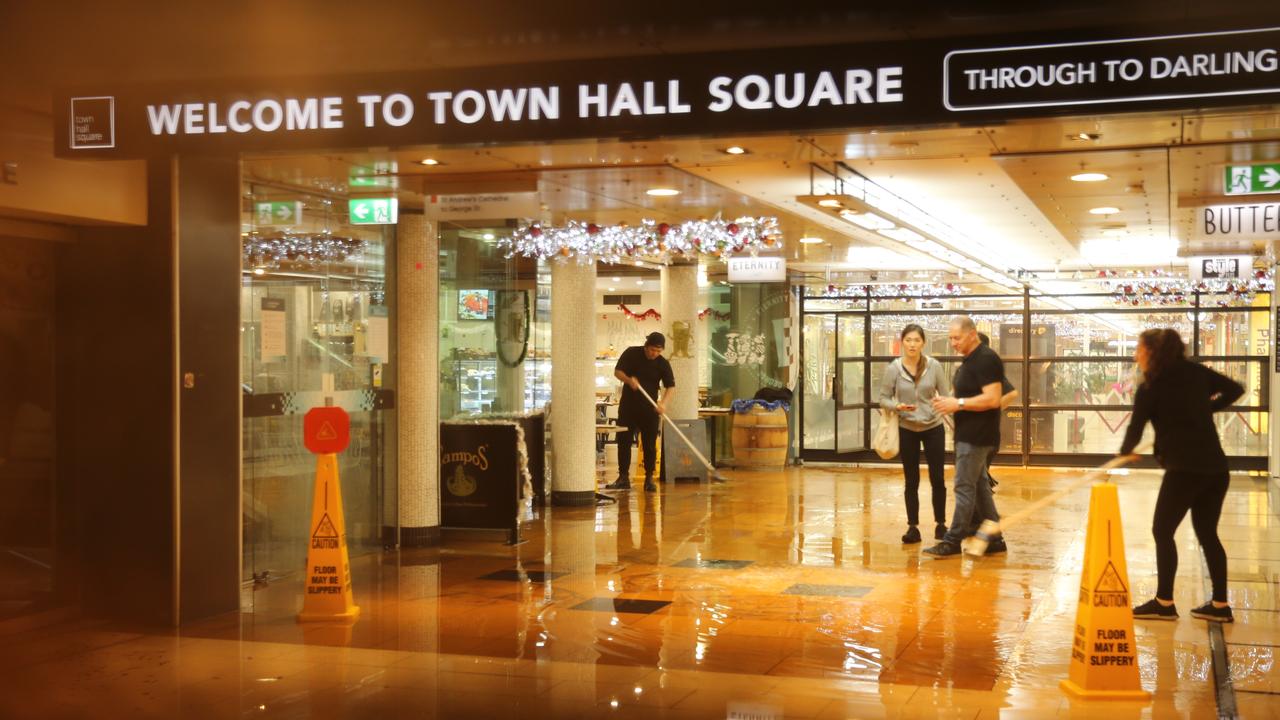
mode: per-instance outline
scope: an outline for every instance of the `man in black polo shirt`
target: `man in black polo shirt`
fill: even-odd
[[[627,429],[617,433],[617,453],[619,476],[607,489],[630,490],[629,474],[631,458],[631,447],[635,434],[639,433],[643,446],[645,470],[644,491],[657,491],[653,478],[656,466],[657,438],[660,420],[659,414],[665,412],[665,402],[673,391],[675,383],[671,366],[662,353],[665,346],[665,336],[658,331],[648,335],[644,346],[631,346],[623,352],[615,366],[615,376],[625,384],[619,404],[618,424]],[[657,411],[640,393],[641,386],[657,402]],[[658,390],[660,381],[664,389],[660,399]]]
[[[949,338],[952,348],[965,358],[956,372],[952,386],[956,397],[936,397],[931,401],[936,412],[955,415],[954,445],[955,449],[955,507],[952,524],[941,541],[922,552],[937,557],[957,556],[961,553],[960,540],[974,533],[984,519],[999,520],[990,485],[986,482],[985,469],[999,442],[1000,409],[1004,368],[1001,359],[990,347],[982,344],[972,319],[966,316],[956,316],[949,325]],[[1007,550],[1002,537],[989,542],[987,554],[1001,553]]]

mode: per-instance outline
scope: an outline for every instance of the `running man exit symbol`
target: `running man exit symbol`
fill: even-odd
[[[358,198],[349,200],[349,222],[354,225],[377,224],[395,224],[398,219],[398,202],[396,198]]]
[[[1234,165],[1226,166],[1224,178],[1224,191],[1226,195],[1235,195],[1269,193],[1280,192],[1280,163],[1268,163],[1264,164],[1238,166]]]

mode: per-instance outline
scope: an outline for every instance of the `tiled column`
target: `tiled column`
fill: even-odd
[[[667,412],[672,419],[697,419],[699,383],[697,357],[698,348],[694,348],[695,330],[697,323],[697,303],[698,293],[696,264],[664,266],[661,272],[661,294],[663,331],[667,338],[665,354],[671,364],[676,384],[676,389],[667,405]]]
[[[438,266],[438,238],[435,224],[418,215],[400,215],[397,236],[397,322],[399,367],[397,375],[398,483],[400,542],[404,547],[419,547],[438,544],[440,530],[439,471]]]
[[[595,332],[594,320],[596,268],[594,264],[581,264],[571,260],[552,263],[551,333],[552,369],[551,387],[552,503],[558,505],[589,505],[594,502],[595,484],[595,410],[594,384]]]

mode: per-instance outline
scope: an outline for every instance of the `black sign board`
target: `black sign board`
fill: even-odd
[[[109,149],[115,147],[114,97],[95,96],[74,98],[70,101],[68,122],[69,148],[74,150],[97,149]]]
[[[1233,257],[1220,257],[1216,258],[1204,258],[1200,259],[1201,265],[1202,277],[1206,279],[1237,279],[1241,277],[1240,259]]]
[[[640,139],[665,136],[825,130],[980,121],[1080,111],[1082,105],[1092,112],[1268,103],[1280,100],[1280,30],[1270,28],[1118,38],[1040,36],[778,48],[682,55],[667,55],[354,76],[248,80],[64,91],[55,102],[56,153],[63,156],[129,157],[182,151],[223,152],[437,144],[530,142],[594,138]],[[101,129],[103,101],[112,103],[115,121],[109,134]]]
[[[441,527],[449,528],[510,530],[513,541],[518,530],[517,513],[521,481],[518,472],[516,422],[479,424],[445,423],[440,424],[441,472]]]

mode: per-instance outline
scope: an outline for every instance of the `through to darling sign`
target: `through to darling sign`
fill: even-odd
[[[1185,107],[1270,102],[1280,101],[1280,27],[1219,32],[1029,43],[1023,38],[974,41],[971,48],[947,48],[937,41],[794,48],[537,64],[381,75],[262,81],[255,86],[90,88],[62,93],[54,103],[59,155],[66,157],[126,157],[186,150],[238,152],[242,150],[537,141],[583,138],[632,138],[779,131],[812,131],[1078,112],[1085,105],[1093,112]]]

